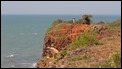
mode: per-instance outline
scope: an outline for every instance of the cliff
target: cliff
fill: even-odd
[[[80,23],[74,23],[64,22],[56,23],[52,24],[50,28],[49,27],[45,35],[43,48],[43,52],[42,56],[38,61],[35,67],[36,68],[87,68],[91,67],[95,68],[102,67],[121,67],[120,55],[121,47],[121,30],[120,28],[121,22],[119,19],[118,21],[114,21],[114,22],[110,24],[104,23],[99,22],[99,23],[84,24]]]

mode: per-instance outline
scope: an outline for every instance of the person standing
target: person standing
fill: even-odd
[[[76,22],[75,18],[73,18],[72,21],[74,24]]]

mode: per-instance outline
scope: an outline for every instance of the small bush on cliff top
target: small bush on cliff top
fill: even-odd
[[[91,19],[89,19],[93,16],[89,14],[84,14],[86,15],[83,15],[80,19],[75,22],[78,23],[83,23],[84,21],[87,22],[87,21],[91,22]]]

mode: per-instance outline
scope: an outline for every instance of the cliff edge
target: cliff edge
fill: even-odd
[[[63,21],[59,20],[58,22],[54,22],[48,29],[45,35],[43,48],[43,52],[42,56],[38,61],[36,64],[35,68],[105,68],[109,67],[111,68],[115,67],[116,68],[121,67],[121,57],[120,53],[121,49],[121,19],[119,20],[117,20],[110,23],[99,22],[97,23],[89,23],[91,24],[85,23],[77,23],[79,22],[74,23],[66,21]]]

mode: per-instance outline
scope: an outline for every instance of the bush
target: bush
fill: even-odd
[[[91,46],[95,44],[97,44],[95,45],[99,44],[99,42],[96,38],[96,31],[94,30],[95,31],[87,30],[85,31],[73,40],[71,44],[70,43],[68,47],[71,49],[76,48],[82,46],[83,47],[87,46]]]
[[[80,18],[80,19],[75,22],[78,23],[84,23],[85,21],[85,23],[89,22],[90,23],[91,22],[90,17],[91,19],[92,15],[86,14],[84,15]]]

